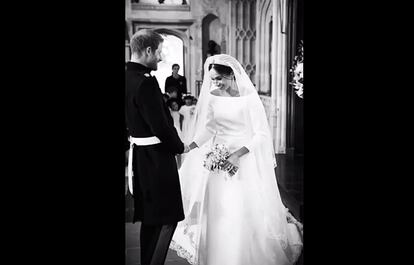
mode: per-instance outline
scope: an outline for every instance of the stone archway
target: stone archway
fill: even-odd
[[[160,34],[167,35],[171,35],[181,40],[183,45],[182,56],[183,54],[182,63],[180,66],[181,70],[182,68],[183,75],[186,77],[187,81],[187,87],[189,87],[188,80],[189,82],[188,78],[190,74],[188,64],[189,66],[189,57],[188,55],[189,39],[184,32],[179,30],[167,28],[157,28],[153,30]],[[163,84],[160,84],[160,87],[163,87]]]
[[[202,20],[202,50],[203,62],[205,61],[207,57],[207,53],[209,52],[209,42],[213,43],[217,46],[215,47],[214,48],[214,53],[221,53],[222,33],[221,23],[219,18],[215,15],[210,13],[211,14],[206,15]]]

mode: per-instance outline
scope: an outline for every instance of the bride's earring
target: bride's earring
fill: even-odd
[[[236,85],[234,77],[232,79],[232,90],[237,94],[239,94],[239,92]]]

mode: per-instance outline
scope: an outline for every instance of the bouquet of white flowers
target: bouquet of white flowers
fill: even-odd
[[[291,69],[290,70],[291,73],[293,73],[292,77],[293,81],[289,83],[294,86],[294,88],[297,95],[301,98],[303,98],[304,80],[303,71],[304,59],[303,46],[303,42],[301,41],[300,43],[298,56],[297,54],[294,59],[294,63]]]
[[[212,148],[206,155],[206,157],[204,161],[204,167],[210,171],[214,172],[223,171],[228,172],[229,176],[233,176],[236,172],[238,168],[231,168],[230,170],[226,170],[224,167],[225,162],[230,155],[230,154],[229,150],[227,146],[223,144],[215,144]]]

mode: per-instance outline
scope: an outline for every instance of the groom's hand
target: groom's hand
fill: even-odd
[[[184,149],[183,153],[187,153],[191,150],[189,146],[186,144],[184,144]]]

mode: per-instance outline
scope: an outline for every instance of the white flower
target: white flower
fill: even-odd
[[[303,98],[303,85],[295,91],[297,95],[301,98]]]
[[[304,62],[303,53],[303,43],[301,42],[300,46],[299,55],[294,57],[294,63],[290,71],[290,72],[294,73],[292,75],[292,82],[289,83],[293,86],[294,90],[295,88],[295,93],[301,98],[303,98],[303,92],[304,86],[303,84],[304,80],[304,76],[303,74],[304,70],[303,66]]]
[[[204,161],[204,167],[210,171],[223,170],[223,165],[227,158],[230,154],[228,149],[226,145],[220,144],[215,144],[211,149],[211,151],[206,154],[206,157]]]
[[[303,63],[301,62],[299,63],[298,63],[296,67],[294,72],[296,73],[294,74],[301,75],[299,74],[303,73]]]

